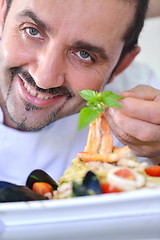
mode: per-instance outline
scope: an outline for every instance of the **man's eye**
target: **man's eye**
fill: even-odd
[[[25,29],[28,35],[32,37],[39,38],[41,38],[41,36],[38,30],[34,28],[30,27],[29,27]]]
[[[92,58],[88,52],[84,51],[78,51],[77,54],[77,56],[86,61],[91,61],[92,59]]]

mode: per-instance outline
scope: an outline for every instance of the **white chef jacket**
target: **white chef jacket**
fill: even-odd
[[[77,130],[78,114],[63,118],[36,132],[25,132],[16,130],[8,127],[3,124],[3,114],[0,108],[0,181],[7,181],[18,184],[25,184],[27,178],[31,171],[37,169],[43,169],[57,181],[63,174],[66,168],[71,164],[71,160],[75,157],[77,152],[83,151],[87,139],[88,131],[88,127],[78,132]],[[130,67],[117,77],[115,79],[112,83],[106,85],[105,90],[109,90],[118,94],[124,90],[128,90],[140,84],[147,84],[159,89],[160,89],[160,81],[147,66],[134,62]],[[114,145],[118,146],[122,146],[122,145],[114,136]]]

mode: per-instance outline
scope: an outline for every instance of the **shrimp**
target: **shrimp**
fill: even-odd
[[[113,142],[109,127],[107,122],[104,116],[104,114],[101,114],[95,121],[91,122],[90,126],[89,127],[89,131],[88,135],[87,144],[84,149],[84,152],[96,153],[105,154],[111,152],[112,152],[113,146]]]
[[[81,159],[82,161],[87,162],[94,161],[92,162],[96,161],[105,162],[111,163],[114,163],[118,161],[119,161],[119,157],[117,153],[102,154],[98,153],[83,152],[79,152],[77,155],[77,157]]]
[[[101,154],[107,154],[112,152],[113,150],[113,140],[110,130],[109,126],[104,116],[104,114],[102,114],[101,117],[101,142],[99,152]]]
[[[89,126],[89,131],[87,140],[87,144],[84,149],[84,152],[93,153],[98,153],[99,148],[101,141],[101,137],[100,126],[101,118],[97,118],[95,121],[91,122],[91,124]]]
[[[127,147],[120,148],[116,147],[113,146],[113,139],[110,130],[109,126],[104,116],[104,114],[101,114],[95,121],[91,122],[90,126],[89,127],[89,131],[88,136],[87,143],[84,149],[84,152],[79,152],[76,156],[85,162],[94,161],[106,162],[111,163],[115,163],[119,161],[121,159],[125,158],[127,159],[131,157],[131,152],[129,148]]]
[[[78,157],[82,160],[85,161],[93,161],[110,162],[114,162],[114,160],[111,160],[109,153],[112,153],[113,149],[113,141],[108,124],[104,116],[104,114],[101,114],[95,121],[91,122],[90,126],[89,127],[89,131],[88,136],[87,143],[84,149],[84,152],[78,153],[77,156]]]

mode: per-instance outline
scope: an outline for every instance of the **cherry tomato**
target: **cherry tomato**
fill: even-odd
[[[103,194],[108,193],[117,193],[122,191],[116,187],[115,187],[112,185],[106,182],[102,183],[101,184],[101,189]]]
[[[43,182],[35,182],[32,187],[32,189],[33,191],[38,193],[42,195],[45,195],[47,193],[51,193],[53,196],[53,192],[52,187],[50,184]]]
[[[155,177],[160,177],[160,166],[159,165],[156,165],[148,167],[145,169],[145,171],[147,174],[147,175]]]
[[[125,169],[120,169],[115,172],[114,174],[120,177],[127,179],[133,180],[135,177],[132,172],[128,169],[124,168]]]

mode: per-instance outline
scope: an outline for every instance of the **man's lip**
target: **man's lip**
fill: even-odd
[[[19,88],[20,94],[24,100],[36,106],[41,107],[46,107],[52,105],[56,103],[56,101],[60,100],[60,98],[62,98],[66,99],[68,97],[65,95],[54,95],[47,93],[43,93],[38,91],[32,86],[25,81],[19,73],[18,76]]]

